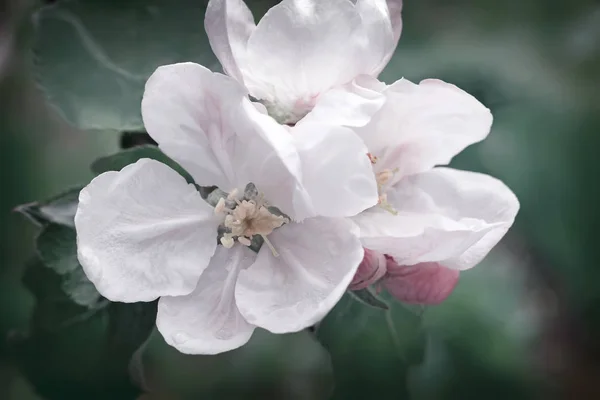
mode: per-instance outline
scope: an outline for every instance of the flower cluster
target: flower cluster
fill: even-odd
[[[196,181],[189,185],[182,176],[157,160],[143,159],[116,172],[103,173],[82,190],[76,218],[78,256],[86,274],[103,296],[117,302],[158,301],[157,327],[168,343],[185,353],[212,354],[234,349],[247,342],[256,326],[277,333],[300,331],[320,321],[348,289],[355,290],[376,283],[404,302],[436,303],[448,296],[458,280],[459,272],[477,264],[510,228],[518,209],[518,201],[508,187],[490,176],[440,167],[467,146],[485,138],[492,124],[491,112],[473,97],[450,84],[430,79],[417,84],[402,79],[388,86],[376,79],[395,49],[401,30],[401,0],[285,0],[268,11],[257,25],[243,0],[210,0],[204,20],[210,43],[226,74],[215,73],[198,64],[186,63],[162,66],[148,80],[141,105],[145,127],[162,151],[180,164]],[[202,197],[199,188],[210,188],[213,202]]]

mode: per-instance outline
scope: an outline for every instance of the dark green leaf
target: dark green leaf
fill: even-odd
[[[108,309],[109,320],[108,335],[108,340],[111,347],[119,349],[119,352],[126,353],[128,359],[147,339],[155,326],[158,300],[150,302],[126,303],[111,303]]]
[[[109,304],[107,300],[101,301],[98,306],[92,309],[75,304],[64,292],[62,286],[65,279],[36,259],[29,264],[22,281],[35,297],[35,305],[31,319],[29,330],[11,342],[10,352],[23,373],[43,398],[50,400],[61,400],[70,398],[83,399],[135,399],[138,392],[130,383],[127,369],[128,361],[116,356],[116,351],[109,346],[107,338],[109,317],[107,308]]]
[[[82,187],[75,187],[49,199],[44,201],[30,203],[19,206],[14,210],[23,214],[36,224],[42,226],[50,223],[54,223],[72,227],[74,226],[73,220],[77,209],[79,192],[81,191]]]
[[[150,158],[162,162],[175,170],[183,176],[189,183],[193,183],[193,179],[182,167],[159,150],[158,147],[150,145],[144,145],[121,151],[115,154],[99,158],[91,166],[92,171],[96,174],[100,174],[109,171],[118,171],[126,166],[135,162],[143,158]]]
[[[367,305],[377,308],[386,310],[390,308],[384,301],[379,298],[367,287],[363,289],[353,291],[349,290],[348,293],[360,301]]]
[[[383,310],[366,305],[351,295],[346,294],[336,306],[319,325],[316,331],[316,337],[329,352],[331,357],[335,376],[336,386],[334,399],[363,398],[371,398],[374,393],[394,393],[395,398],[408,398],[408,384],[407,379],[409,368],[420,361],[422,357],[423,341],[420,318],[394,301],[389,301],[389,310]]]
[[[78,0],[72,1],[59,1],[40,10],[37,16],[37,29],[34,47],[37,73],[41,84],[50,99],[59,109],[68,121],[83,129],[139,130],[143,128],[140,107],[145,82],[158,66],[180,62],[195,61],[212,69],[218,65],[209,45],[202,23],[207,1],[195,0],[182,0],[175,2],[168,0]]]
[[[72,300],[79,305],[91,308],[96,308],[101,300],[101,296],[96,290],[92,283],[87,279],[77,258],[76,232],[71,228],[56,224],[50,224],[42,230],[36,241],[37,252],[42,262],[60,276],[62,291]]]
[[[37,259],[29,263],[23,277],[23,283],[30,291],[37,301],[32,318],[31,330],[38,332],[57,332],[88,319],[104,308],[109,303],[101,298],[97,292],[84,298],[86,305],[77,304],[71,296],[65,292],[64,287],[65,277],[60,275]],[[89,301],[92,296],[95,302]]]
[[[38,254],[43,263],[60,275],[64,275],[72,272],[80,267],[77,257],[76,233],[74,229],[56,224],[50,224],[41,231],[36,240],[36,245]]]
[[[149,145],[158,145],[146,132],[122,132],[120,140],[120,147],[123,149],[127,149],[138,146]]]

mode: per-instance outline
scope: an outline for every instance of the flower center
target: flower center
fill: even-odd
[[[254,238],[259,237],[268,245],[274,256],[278,256],[278,253],[267,237],[273,230],[280,227],[284,224],[289,222],[289,219],[281,215],[274,214],[261,194],[252,195],[250,199],[237,199],[238,192],[236,188],[226,198],[220,198],[215,208],[216,215],[225,214],[224,225],[225,231],[219,242],[226,248],[231,248],[236,241],[241,244],[247,246],[251,246]],[[255,191],[246,189],[246,193]]]
[[[314,107],[318,97],[318,93],[313,95],[308,95],[302,98],[297,99],[289,104],[282,104],[281,102],[265,100],[264,99],[260,101],[265,107],[269,115],[279,123],[285,125],[293,126],[308,114]]]
[[[388,201],[386,191],[386,185],[389,181],[400,169],[396,168],[394,169],[384,169],[376,173],[376,179],[378,190],[379,196],[378,201],[378,205],[384,209],[394,215],[397,215],[398,213]],[[369,153],[367,155],[374,166],[377,162],[379,158]]]

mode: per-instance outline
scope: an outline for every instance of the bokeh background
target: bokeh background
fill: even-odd
[[[415,82],[432,76],[455,84],[474,95],[494,112],[495,123],[488,139],[467,149],[451,163],[454,167],[492,174],[507,183],[521,200],[521,210],[513,229],[481,265],[461,275],[457,289],[444,304],[423,311],[396,305],[388,315],[345,298],[320,328],[320,343],[311,332],[277,336],[260,331],[245,348],[214,357],[185,356],[168,347],[155,331],[133,365],[115,353],[107,356],[102,347],[106,320],[93,317],[59,330],[31,336],[32,319],[40,312],[40,297],[22,284],[25,271],[31,264],[37,227],[12,210],[19,204],[47,198],[75,185],[86,183],[94,176],[88,167],[95,158],[119,150],[120,132],[76,129],[63,118],[94,128],[99,118],[114,119],[141,94],[106,65],[126,68],[140,75],[149,74],[148,64],[138,63],[152,49],[167,62],[193,59],[211,67],[218,66],[207,44],[202,22],[203,0],[76,0],[70,1],[0,0],[0,398],[9,400],[50,399],[221,399],[326,399],[333,395],[336,399],[600,399],[600,353],[600,218],[598,149],[600,145],[600,3],[596,0],[405,0],[404,29],[397,51],[380,78],[389,83],[403,76]],[[39,7],[50,4],[70,9],[70,18],[40,18]],[[276,0],[247,1],[258,19]],[[170,23],[153,30],[144,20],[166,14]],[[50,286],[52,279],[39,275],[35,284]],[[50,102],[61,104],[64,114],[60,115]],[[35,81],[43,82],[48,92],[40,91]]]

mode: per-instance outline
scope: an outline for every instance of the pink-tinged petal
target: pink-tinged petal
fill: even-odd
[[[388,272],[383,281],[383,285],[392,296],[403,302],[421,304],[438,304],[445,300],[452,292],[458,282],[460,272],[457,270],[449,269],[438,263],[422,263],[410,266],[399,266],[392,258],[388,258]]]
[[[220,74],[216,74],[201,65],[190,63],[181,63],[159,67],[147,81],[142,102],[142,114],[146,130],[164,152],[176,161],[191,174],[197,184],[204,186],[216,185],[222,188],[231,189],[236,179],[228,153],[232,146],[227,146],[236,135],[229,123],[227,116],[232,108],[239,107],[246,94],[245,89],[233,79]]]
[[[387,270],[386,266],[387,262],[386,258],[383,254],[364,248],[364,257],[349,287],[350,290],[358,290],[363,289],[375,283],[385,275]]]
[[[255,327],[246,322],[239,312],[234,300],[234,291],[239,272],[252,264],[256,256],[251,250],[239,245],[229,249],[219,246],[209,265],[200,278],[194,291],[190,295],[174,297],[162,297],[158,302],[157,327],[168,344],[187,354],[216,354],[237,348],[245,344],[250,339]]]
[[[434,168],[433,170],[407,177],[387,191],[388,203],[399,212],[395,216],[377,206],[353,218],[360,228],[361,240],[364,246],[370,249],[393,256],[396,262],[401,265],[413,265],[426,262],[437,262],[449,268],[461,270],[471,268],[481,261],[505,234],[513,222],[519,207],[518,201],[513,193],[500,181],[487,175],[445,168]]]
[[[167,166],[155,160],[142,159],[118,172],[107,172],[97,177],[81,191],[75,221],[77,233],[78,258],[87,276],[101,294],[112,301],[129,302],[150,301],[162,296],[173,296],[184,295],[193,291],[199,278],[212,257],[216,247],[216,237],[219,221],[214,215],[213,209],[200,196],[194,185],[188,185],[183,177]]]
[[[346,219],[322,218],[311,218],[300,224],[296,223],[287,224],[271,233],[268,237],[279,254],[276,258],[267,245],[262,245],[255,263],[248,269],[240,272],[235,294],[237,305],[245,319],[250,323],[276,333],[295,332],[313,325],[324,317],[340,299],[347,289],[364,255],[354,224]]]
[[[243,75],[240,69],[239,64],[243,65],[246,54],[246,48],[249,37],[256,27],[252,14],[246,5],[242,0],[210,0],[207,9],[205,16],[205,27],[210,44],[215,54],[221,63],[225,72],[230,76],[236,79],[242,84],[244,81]]]
[[[426,171],[435,166],[449,163],[454,156],[470,145],[484,139],[489,133],[493,118],[489,110],[475,98],[453,85],[437,80],[424,80],[417,86],[404,78],[385,89],[386,103],[366,127],[358,129],[359,134],[365,142],[371,153],[379,158],[374,168],[378,171],[385,169],[398,170],[389,184],[393,184],[405,176]]]

